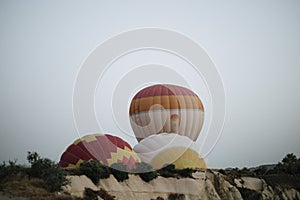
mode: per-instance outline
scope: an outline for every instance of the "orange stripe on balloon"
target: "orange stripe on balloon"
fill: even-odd
[[[132,114],[143,112],[151,110],[161,110],[163,109],[159,106],[153,106],[154,104],[158,104],[163,106],[164,109],[197,109],[204,110],[203,105],[200,100],[197,96],[184,96],[180,95],[182,96],[161,96],[147,97],[134,99],[131,103],[129,112]]]

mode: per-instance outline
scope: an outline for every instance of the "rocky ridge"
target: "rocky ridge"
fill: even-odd
[[[83,197],[84,195],[85,188],[88,188],[94,191],[104,190],[115,199],[120,200],[135,200],[133,199],[142,200],[170,199],[193,200],[197,200],[201,199],[206,200],[220,200],[222,199],[227,200],[260,199],[265,200],[269,199],[280,200],[295,200],[300,199],[300,193],[296,189],[277,186],[273,187],[267,184],[265,180],[259,178],[249,177],[242,177],[235,179],[232,181],[228,179],[228,177],[214,170],[209,170],[205,171],[198,171],[193,174],[193,178],[165,178],[160,176],[149,182],[144,182],[138,175],[129,175],[129,179],[119,183],[112,175],[106,179],[101,179],[96,186],[90,179],[83,175],[79,176],[72,175],[68,176],[69,184],[63,188],[64,191],[76,197]]]

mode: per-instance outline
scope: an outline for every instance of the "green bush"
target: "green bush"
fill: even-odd
[[[1,164],[0,165],[0,182],[2,182],[7,176],[16,175],[26,175],[26,170],[28,169],[24,166],[16,164],[17,160],[11,161],[12,160],[8,161],[8,165],[6,162],[4,162]]]
[[[119,182],[121,182],[129,178],[128,176],[128,172],[129,170],[127,166],[122,163],[113,163],[111,166],[110,170],[113,175],[118,181]]]
[[[27,157],[28,162],[31,164],[32,164],[36,162],[41,159],[40,155],[36,152],[28,152]]]
[[[0,191],[3,191],[5,187],[4,188],[3,182],[10,173],[9,172],[8,166],[7,166],[5,162],[4,161],[1,165],[0,163]]]
[[[43,180],[45,181],[45,185],[46,189],[50,192],[53,192],[60,191],[62,186],[67,184],[68,182],[66,178],[66,172],[61,169],[57,164],[55,164],[44,173],[44,175]]]
[[[172,172],[176,171],[175,170],[175,165],[173,164],[166,164],[163,166],[164,167],[160,169],[162,170]]]
[[[157,174],[156,171],[151,171],[153,172],[141,173],[139,175],[140,177],[143,181],[148,182],[156,178],[157,178]]]
[[[160,175],[167,178],[168,177],[173,177],[177,176],[174,174],[176,174],[175,165],[173,164],[166,164],[164,167],[158,170],[159,175]]]
[[[184,168],[186,169],[177,170],[177,172],[180,177],[187,178],[193,178],[192,173],[195,171],[193,169],[189,168]]]
[[[219,171],[218,169],[218,172],[224,175],[226,175],[226,171],[224,169],[220,169]]]
[[[90,161],[86,161],[80,164],[80,172],[85,175],[91,179],[93,183],[97,185],[98,184],[100,179],[104,179],[109,177],[110,175],[110,171],[108,167],[103,165],[97,160],[92,160]]]
[[[280,162],[276,165],[274,171],[272,171],[276,173],[291,174],[299,174],[300,172],[300,158],[297,158],[293,153],[289,153],[283,158],[281,162]]]
[[[98,200],[98,192],[93,190],[89,188],[85,188],[84,194],[84,198],[82,199],[87,200]]]
[[[68,183],[66,177],[66,172],[59,167],[59,165],[50,160],[46,158],[41,158],[36,152],[30,153],[32,152],[28,152],[28,153],[27,159],[31,166],[28,170],[28,174],[30,178],[33,177],[39,178],[44,180],[46,189],[50,192],[53,192],[60,191],[62,186],[67,184]]]
[[[183,194],[179,194],[175,193],[177,194],[171,194],[168,196],[168,200],[185,200],[185,195]]]
[[[259,176],[260,177],[267,174],[270,170],[268,170],[266,166],[261,166],[257,167],[254,171],[253,169],[253,176]]]
[[[8,172],[8,168],[5,162],[3,162],[0,166],[0,183],[6,178],[9,173]]]
[[[153,169],[151,165],[147,164],[148,163],[140,162],[142,163],[137,163],[136,165],[135,172],[139,174],[140,177],[143,181],[148,182],[156,178],[157,176],[157,172]]]
[[[30,177],[42,178],[42,179],[49,173],[48,171],[52,168],[56,168],[55,163],[49,159],[45,158],[42,158],[33,163],[31,163],[31,168],[29,168],[28,173]]]
[[[262,199],[262,196],[258,191],[249,189],[247,188],[242,188],[238,187],[238,189],[243,199],[247,200]]]

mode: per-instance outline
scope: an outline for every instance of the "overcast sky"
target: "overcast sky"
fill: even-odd
[[[73,86],[80,67],[91,51],[108,38],[127,30],[145,27],[157,27],[175,30],[187,35],[202,46],[216,65],[223,80],[226,91],[226,108],[227,114],[222,135],[218,143],[207,159],[208,167],[254,166],[267,163],[276,163],[286,154],[290,152],[300,155],[299,143],[300,139],[300,94],[299,89],[300,79],[300,1],[292,1],[220,1],[162,1],[21,1],[1,0],[0,5],[0,90],[1,94],[0,105],[0,161],[17,158],[22,163],[26,162],[26,151],[37,151],[42,155],[57,161],[66,147],[78,137],[73,119],[72,106],[72,98]]]

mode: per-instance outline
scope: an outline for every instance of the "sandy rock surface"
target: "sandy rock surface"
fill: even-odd
[[[90,179],[85,176],[68,176],[70,184],[64,187],[64,191],[69,193],[74,196],[83,197],[85,188],[89,188],[96,191],[103,189],[118,200],[142,200],[157,199],[159,196],[166,200],[170,194],[180,194],[184,196],[184,200],[243,200],[241,189],[247,189],[251,193],[258,195],[260,199],[289,200],[300,200],[300,193],[294,189],[273,188],[262,179],[250,177],[243,177],[234,180],[234,184],[229,183],[221,173],[210,170],[205,171],[207,172],[197,172],[193,174],[193,178],[165,178],[160,176],[149,182],[145,182],[137,175],[129,175],[129,179],[119,183],[112,175],[109,178],[100,180],[98,185],[95,185]]]

